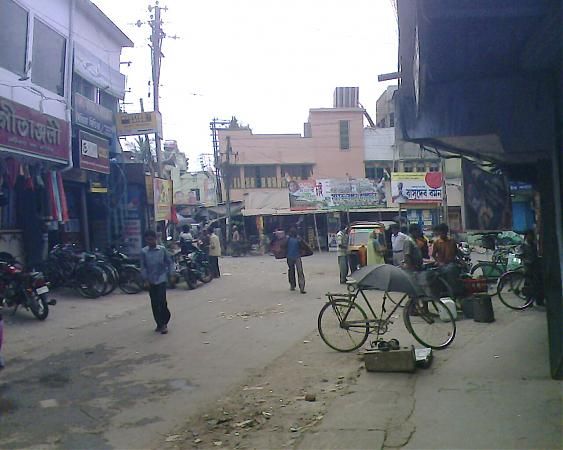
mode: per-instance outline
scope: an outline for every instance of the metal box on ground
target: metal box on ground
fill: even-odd
[[[369,349],[364,352],[364,359],[366,370],[372,372],[414,372],[416,365],[414,346],[402,347],[396,350],[391,350]]]
[[[492,305],[491,296],[484,294],[476,294],[473,298],[473,313],[475,322],[488,323],[495,321],[493,306]]]

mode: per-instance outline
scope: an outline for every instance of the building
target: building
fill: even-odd
[[[365,177],[378,181],[383,179],[387,181],[392,180],[394,172],[425,174],[431,172],[443,172],[446,191],[445,200],[410,203],[406,203],[402,205],[406,218],[409,222],[418,223],[429,230],[440,221],[447,222],[454,231],[463,231],[461,212],[461,166],[458,160],[452,160],[442,161],[436,154],[423,148],[417,144],[403,140],[396,118],[397,107],[395,94],[399,86],[388,86],[378,99],[376,103],[376,127],[366,127],[364,131],[365,153]],[[388,206],[399,208],[398,204],[392,203]],[[447,215],[443,205],[447,204]]]
[[[512,182],[528,183],[538,192],[537,225],[547,311],[549,355],[552,377],[563,379],[563,231],[561,194],[563,163],[563,65],[562,6],[560,0],[495,2],[476,0],[468,2],[401,0],[398,4],[400,86],[398,100],[404,140],[433,147],[470,159],[494,165]],[[506,204],[490,192],[476,198],[490,222],[500,211],[491,205]],[[473,176],[474,169],[464,163],[464,187],[479,190],[479,178]],[[497,216],[502,226],[508,221],[504,213]],[[480,178],[488,176],[486,171],[476,171]]]
[[[110,225],[101,225],[97,215],[91,223],[88,216],[88,202],[95,209],[95,196],[88,198],[89,194],[106,191],[110,153],[118,150],[113,112],[117,110],[118,99],[123,97],[126,82],[119,72],[120,48],[133,44],[90,0],[55,0],[48,2],[36,0],[3,0],[0,4],[0,46],[4,49],[0,54],[0,165],[3,172],[0,232],[9,244],[4,249],[34,264],[44,256],[44,237],[40,230],[50,230],[49,237],[52,241],[78,241],[88,248],[92,234],[96,235],[100,226],[108,233]]]

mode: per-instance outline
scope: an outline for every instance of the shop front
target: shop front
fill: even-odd
[[[69,123],[64,120],[48,115],[19,103],[0,97],[0,251],[8,252],[30,265],[35,267],[46,255],[46,237],[48,228],[68,221],[67,201],[60,170],[68,164],[70,143]]]

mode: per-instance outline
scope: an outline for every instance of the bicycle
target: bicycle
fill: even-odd
[[[505,248],[497,248],[493,253],[491,261],[479,261],[471,268],[470,275],[475,278],[486,278],[489,291],[493,286],[507,270],[516,269],[520,266],[521,262],[519,258],[515,254],[513,245]]]
[[[500,278],[497,285],[497,294],[504,305],[512,309],[519,310],[523,310],[533,305],[534,300],[543,301],[543,296],[542,283],[540,279],[536,280],[530,270],[525,270],[523,266],[519,268],[505,272]]]
[[[387,300],[392,300],[388,292],[384,291],[380,317],[378,317],[363,291],[367,289],[357,287],[354,291],[346,294],[336,293],[327,293],[328,301],[320,310],[317,323],[319,333],[322,339],[328,346],[337,351],[346,352],[354,351],[362,346],[371,334],[376,333],[379,341],[379,336],[385,334],[393,322],[391,319],[399,307],[405,303],[403,310],[403,320],[408,331],[420,344],[435,349],[443,349],[450,345],[456,334],[456,324],[452,313],[440,299],[427,297],[409,297],[405,293],[399,301],[393,301],[394,306],[385,318],[384,315],[386,311],[385,307]],[[356,301],[361,294],[372,316],[371,319]]]

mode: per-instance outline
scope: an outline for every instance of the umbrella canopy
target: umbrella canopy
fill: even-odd
[[[351,274],[351,277],[356,283],[360,287],[392,292],[402,292],[412,297],[416,297],[420,295],[420,291],[414,283],[409,273],[395,266],[387,264],[365,266]]]

